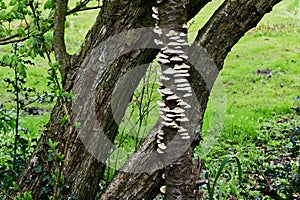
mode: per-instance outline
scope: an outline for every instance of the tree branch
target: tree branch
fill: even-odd
[[[61,66],[60,68],[60,72],[62,77],[62,80],[64,80],[67,69],[67,67],[69,64],[70,56],[67,52],[66,49],[65,38],[65,23],[67,11],[68,0],[57,0],[56,3],[56,7],[54,21],[54,36],[55,40],[53,42],[53,47],[56,55],[56,59],[57,59]]]
[[[0,41],[0,46],[3,45],[7,45],[8,44],[21,42],[26,40],[30,38],[30,36],[28,36],[18,39],[11,40],[7,41]]]
[[[90,1],[91,0],[86,0],[82,2],[77,6],[75,7],[71,10],[67,12],[67,15],[69,15],[79,11],[85,7]]]
[[[93,6],[91,7],[87,7],[79,9],[77,12],[85,11],[99,9],[103,7],[101,6]],[[71,12],[70,14],[72,14]],[[68,13],[68,15],[69,15],[69,14]]]
[[[12,42],[8,42],[11,40],[15,38],[20,36],[20,34],[16,33],[18,34],[14,34],[3,38],[0,38],[0,45],[3,45],[11,43]],[[25,38],[26,38],[25,40],[29,38],[30,32],[28,32],[27,36]],[[28,30],[30,26],[26,26],[28,27],[25,27],[25,30]],[[20,40],[24,38],[22,38],[18,39]]]
[[[199,30],[194,45],[205,47],[216,63],[220,71],[222,68],[224,59],[230,51],[233,46],[242,38],[247,31],[256,26],[265,14],[269,13],[276,4],[283,0],[250,0],[229,0],[231,1],[226,1],[222,4],[205,25],[204,27]]]

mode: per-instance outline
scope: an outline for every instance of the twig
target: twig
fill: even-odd
[[[30,38],[29,34],[28,36],[18,39],[13,40],[3,41],[0,40],[0,45],[4,45],[8,44],[21,42],[26,40]]]
[[[17,33],[18,34],[9,35],[11,36],[4,37],[0,39],[0,42],[13,39],[14,38],[18,37],[21,35]],[[25,30],[29,29],[30,25],[28,25],[23,29]]]
[[[0,188],[0,193],[1,193],[7,196],[8,198],[13,199],[15,199],[7,193],[1,189]]]
[[[82,2],[77,6],[71,10],[67,12],[67,15],[72,14],[79,11],[90,2],[90,0],[86,0]]]
[[[79,10],[77,12],[90,10],[99,9],[103,6],[94,6],[92,7],[86,7]],[[69,14],[69,13],[68,12],[68,14]]]

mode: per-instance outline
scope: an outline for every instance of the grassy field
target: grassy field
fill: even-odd
[[[243,199],[291,199],[286,189],[283,193],[284,188],[292,188],[283,184],[284,180],[279,175],[280,173],[290,178],[286,168],[293,165],[295,172],[299,169],[299,149],[295,149],[297,157],[290,160],[289,152],[292,148],[291,138],[298,134],[295,130],[299,125],[299,118],[291,108],[299,104],[295,99],[300,93],[300,72],[299,68],[300,56],[300,27],[300,6],[299,1],[284,1],[277,5],[272,13],[265,16],[258,26],[247,33],[232,50],[228,56],[218,79],[218,88],[214,88],[212,98],[221,105],[211,104],[205,115],[204,130],[204,145],[195,154],[206,155],[204,161],[207,165],[207,170],[211,173],[211,178],[216,176],[216,171],[225,155],[237,155],[242,163],[245,175],[246,188],[238,190],[234,179],[227,185],[229,178],[222,178],[219,186],[221,199],[228,199],[228,193],[234,194]],[[225,99],[218,99],[220,91],[225,93]],[[299,187],[294,188],[290,191],[299,192]],[[292,184],[292,180],[287,178],[288,182]],[[270,187],[277,188],[272,191]]]
[[[283,0],[271,13],[265,16],[258,26],[247,33],[229,53],[212,94],[205,117],[203,134],[204,138],[203,144],[196,150],[195,155],[202,158],[206,174],[212,180],[216,175],[220,164],[226,155],[236,155],[241,161],[244,173],[244,181],[241,187],[237,187],[236,165],[232,163],[227,167],[221,179],[218,183],[217,190],[220,199],[256,199],[289,199],[288,192],[299,195],[299,189],[296,184],[300,183],[300,177],[299,159],[299,140],[295,147],[291,138],[299,137],[298,129],[300,125],[299,116],[290,108],[300,106],[295,98],[300,95],[300,4],[300,0]],[[96,11],[81,13],[77,16],[71,16],[67,18],[67,25],[66,38],[68,50],[71,54],[77,51],[96,15]],[[28,68],[28,84],[40,91],[47,90],[47,64],[41,58],[34,67]],[[192,42],[197,33],[197,29],[204,24],[214,10],[222,1],[216,0],[209,4],[200,15],[191,20],[189,32],[189,41]],[[49,118],[50,112],[37,116],[22,116],[21,126],[26,128],[36,137]],[[11,95],[6,92],[7,85],[2,79],[13,74],[8,68],[0,68],[0,103],[8,109],[13,108],[14,104]],[[54,104],[34,104],[45,109],[51,109]],[[0,49],[0,55],[8,51],[11,47],[7,46]],[[132,150],[136,144],[129,143],[126,148]],[[122,123],[120,133],[125,128]],[[296,156],[292,156],[292,151],[296,151]],[[128,113],[132,112],[132,108],[128,108]],[[298,175],[299,181],[294,183]],[[289,165],[290,171],[285,171]]]

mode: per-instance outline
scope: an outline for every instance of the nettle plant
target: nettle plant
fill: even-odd
[[[3,124],[3,128],[1,128],[2,151],[4,160],[1,160],[0,168],[5,173],[1,173],[1,179],[5,181],[0,185],[4,189],[8,189],[12,182],[16,180],[25,166],[27,158],[32,151],[36,143],[37,139],[34,135],[30,135],[27,129],[21,126],[22,112],[29,106],[34,103],[44,103],[51,95],[47,92],[40,93],[34,88],[27,86],[26,78],[27,76],[27,65],[33,65],[34,63],[28,59],[25,59],[26,57],[22,51],[20,54],[19,44],[13,44],[11,54],[7,54],[3,56],[0,62],[1,66],[7,68],[4,70],[12,72],[12,76],[3,78],[7,88],[6,92],[11,95],[11,99],[7,106],[7,110],[3,107],[6,105],[2,105],[1,114],[1,124]]]
[[[39,92],[34,88],[28,86],[27,79],[27,69],[30,65],[34,65],[34,62],[37,57],[41,57],[47,59],[49,63],[52,63],[51,58],[51,47],[52,35],[49,31],[53,23],[52,17],[53,13],[54,2],[47,1],[43,8],[38,2],[25,0],[17,1],[18,0],[4,1],[0,0],[0,45],[6,45],[6,48],[12,50],[0,57],[0,65],[7,75],[2,80],[6,86],[6,96],[10,98],[8,102],[0,106],[0,138],[2,146],[0,152],[1,156],[0,163],[0,190],[1,188],[0,199],[2,193],[11,189],[25,166],[26,160],[32,151],[37,141],[37,137],[32,137],[26,128],[21,126],[22,116],[24,110],[34,103],[43,103],[49,100],[53,100],[53,95],[47,92]],[[49,74],[49,81],[54,83],[55,76],[54,68],[52,67]],[[42,13],[42,9],[50,9],[49,17],[43,17]]]

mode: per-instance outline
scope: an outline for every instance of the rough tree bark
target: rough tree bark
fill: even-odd
[[[70,128],[72,124],[61,123],[61,119],[68,114],[73,120],[72,111],[72,106],[70,102],[59,101],[54,107],[46,129],[43,133],[36,149],[29,161],[18,183],[22,191],[31,191],[34,199],[47,199],[53,192],[53,188],[47,186],[50,183],[44,178],[48,176],[52,177],[56,168],[61,167],[66,182],[70,186],[62,191],[65,197],[73,194],[80,199],[94,199],[98,188],[98,184],[103,176],[105,166],[89,153],[78,136],[76,129]],[[151,16],[151,7],[154,5],[148,1],[143,0],[135,1],[104,1],[103,7],[90,31],[89,31],[81,48],[75,55],[71,56],[66,53],[63,37],[64,37],[64,18],[67,0],[57,2],[56,13],[63,13],[61,18],[57,15],[55,27],[57,39],[54,44],[57,59],[60,63],[60,69],[62,77],[62,84],[65,91],[72,91],[79,69],[84,68],[86,63],[93,64],[98,64],[98,60],[86,60],[88,55],[92,54],[94,49],[98,49],[99,44],[107,38],[124,30],[153,26],[154,22]],[[101,125],[105,130],[109,130],[107,137],[113,141],[117,133],[117,125],[111,116],[110,103],[110,98],[116,82],[124,73],[123,69],[129,69],[144,63],[150,63],[155,57],[159,50],[141,50],[143,51],[131,52],[117,59],[108,66],[103,66],[103,76],[99,84],[96,102],[97,115],[100,119]],[[66,157],[63,166],[59,166],[58,162],[54,161],[48,162],[47,157],[49,147],[47,143],[50,140],[59,142],[58,148],[61,153],[66,149]],[[190,5],[191,11],[189,17],[193,17],[209,0],[199,0],[192,3],[200,8],[198,10]],[[135,43],[139,44],[143,44],[147,41],[152,43],[152,38],[136,38]],[[104,157],[108,153],[109,148],[102,152]],[[48,193],[42,191],[46,186],[50,190]],[[90,76],[81,82],[88,81]],[[36,170],[41,167],[42,171]]]
[[[282,0],[235,1],[225,1],[205,25],[199,32],[195,41],[190,48],[190,56],[192,60],[199,60],[199,63],[207,63],[206,67],[199,69],[192,68],[190,82],[200,104],[199,125],[196,130],[196,136],[192,148],[199,143],[201,138],[197,137],[200,133],[197,131],[201,130],[202,122],[209,96],[210,91],[217,77],[218,73],[223,67],[224,60],[231,49],[247,31],[256,26],[263,16],[272,10],[273,7]],[[139,150],[125,163],[123,170],[116,174],[116,175],[102,196],[100,200],[111,199],[153,199],[159,192],[159,188],[165,183],[162,178],[163,171],[161,170],[139,174],[126,173],[126,171],[134,171],[134,169],[144,169],[154,164],[153,161],[147,158],[156,147],[156,133],[159,128],[155,128],[151,133],[147,139],[141,146]],[[199,52],[194,52],[201,47],[204,52],[202,59],[194,56],[199,56]],[[214,63],[212,64],[208,57],[211,57]],[[206,52],[209,56],[204,56]],[[144,187],[146,185],[149,187]]]
[[[71,105],[67,102],[58,102],[53,110],[46,130],[43,134],[36,149],[20,179],[19,184],[22,191],[31,191],[35,199],[48,199],[45,195],[39,196],[41,188],[47,183],[42,179],[47,175],[51,175],[59,165],[56,161],[47,162],[47,140],[51,139],[59,142],[58,148],[61,152],[67,147],[66,157],[62,169],[66,182],[70,185],[69,190],[64,190],[65,197],[73,193],[80,199],[94,199],[98,188],[98,184],[103,175],[105,166],[99,162],[86,149],[74,129],[70,129],[70,124],[63,124],[60,119],[66,115],[72,115]],[[255,26],[258,22],[279,0],[231,0],[224,3],[205,26],[200,30],[195,44],[204,48],[208,54],[212,57],[219,69],[223,67],[223,61],[234,44],[244,35],[246,31]],[[140,0],[136,1],[105,1],[102,9],[79,52],[72,56],[67,56],[67,62],[61,63],[63,70],[63,84],[65,91],[71,91],[79,69],[84,68],[83,64],[86,57],[103,41],[110,36],[124,30],[148,26],[153,26],[154,22],[151,17],[151,9],[152,5],[149,1]],[[158,50],[143,50],[129,53],[117,59],[109,66],[105,66],[103,76],[100,83],[96,101],[99,109],[97,115],[102,127],[113,130],[108,133],[108,137],[113,139],[117,133],[117,124],[108,116],[111,116],[110,103],[109,99],[116,81],[124,72],[120,69],[129,69],[143,63],[149,63],[157,54]],[[150,199],[158,192],[158,188],[162,185],[161,175],[162,171],[158,171],[139,174],[119,172],[100,199]],[[202,119],[209,93],[209,89],[200,74],[195,70],[191,77],[191,83],[202,106],[200,110],[199,121]],[[155,144],[152,132],[141,147],[139,152],[129,160],[125,166],[130,172],[133,167],[148,166],[149,160],[137,166],[135,162],[140,161],[142,153],[153,150]],[[190,17],[196,14],[208,1],[198,1],[191,3],[199,6],[198,10],[192,7],[193,12]],[[136,38],[135,42],[140,42],[146,38]],[[36,170],[38,166],[42,166],[42,172]],[[212,84],[216,77],[212,76]],[[196,82],[192,80],[201,80]],[[199,142],[198,138],[195,143]]]
[[[193,150],[190,145],[194,134],[191,130],[191,122],[193,118],[191,111],[198,109],[191,104],[192,94],[191,87],[187,79],[189,75],[190,64],[188,64],[188,53],[187,49],[188,45],[187,34],[187,0],[165,0],[161,2],[158,1],[157,12],[155,8],[153,14],[156,19],[156,24],[155,31],[163,30],[160,38],[162,41],[156,43],[161,44],[160,55],[157,61],[161,66],[162,70],[162,74],[160,77],[160,86],[158,90],[163,98],[159,103],[160,117],[163,125],[162,130],[158,131],[157,138],[157,152],[161,154],[161,159],[165,166],[165,172],[164,176],[166,180],[165,186],[162,186],[160,190],[165,193],[166,199],[174,200],[177,199],[195,199],[196,193],[195,187],[196,173],[194,173],[192,160]]]

